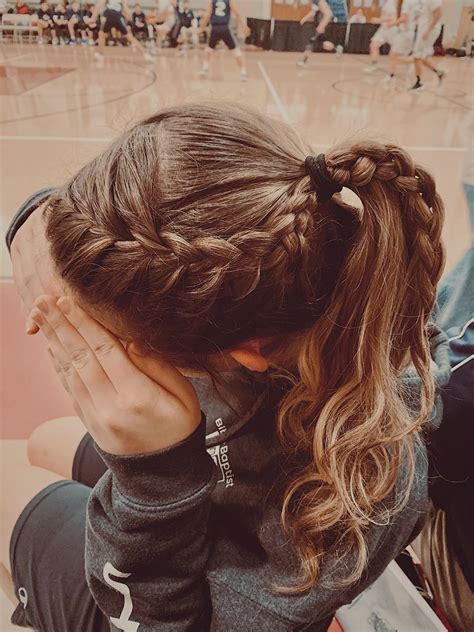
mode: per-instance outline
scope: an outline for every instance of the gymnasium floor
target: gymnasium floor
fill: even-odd
[[[105,62],[99,66],[89,48],[2,44],[0,48],[0,128],[2,177],[0,216],[3,234],[18,205],[32,192],[44,186],[60,183],[104,147],[111,138],[140,118],[165,105],[199,99],[224,99],[252,104],[295,125],[318,151],[348,137],[378,137],[401,144],[411,151],[416,160],[433,172],[446,205],[447,216],[444,235],[448,254],[447,269],[451,268],[471,242],[468,215],[461,182],[466,147],[472,138],[470,124],[473,101],[472,60],[443,58],[441,64],[449,73],[440,91],[432,77],[427,76],[425,93],[414,95],[407,92],[409,68],[405,68],[395,86],[387,89],[382,83],[385,73],[381,70],[371,76],[363,73],[368,56],[317,55],[306,70],[297,69],[295,63],[300,56],[292,53],[252,52],[247,55],[250,78],[247,83],[241,83],[233,58],[225,51],[217,51],[208,79],[198,80],[199,58],[193,51],[178,60],[174,51],[166,50],[151,64],[127,49],[108,49]],[[10,262],[2,237],[0,298],[1,304],[1,415],[0,438],[8,442],[9,449],[17,452],[19,460],[25,459],[25,440],[36,425],[49,418],[73,413],[49,365],[42,340],[28,338],[23,332],[23,322],[11,276]],[[0,632],[15,630],[9,623],[9,607],[0,594]]]

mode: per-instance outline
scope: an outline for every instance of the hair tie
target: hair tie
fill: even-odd
[[[334,194],[341,191],[343,187],[334,181],[329,174],[326,163],[324,154],[319,154],[317,157],[313,156],[308,156],[305,160],[305,166],[307,174],[310,176],[314,189],[318,195],[319,201],[323,202],[328,201],[332,198]]]

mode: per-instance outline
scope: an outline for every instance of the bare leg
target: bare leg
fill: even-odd
[[[104,31],[100,30],[98,34],[98,45],[99,53],[103,55],[105,50],[106,40],[106,34]]]
[[[142,45],[132,34],[132,33],[128,32],[125,37],[126,37],[127,41],[131,44],[132,48],[137,49],[144,55],[146,54],[145,48]]]
[[[28,459],[31,465],[43,468],[55,473],[65,478],[71,478],[74,458],[79,444],[86,433],[86,429],[78,417],[66,417],[49,420],[34,429],[29,439],[27,447]]]
[[[207,46],[204,52],[204,57],[202,67],[200,74],[204,74],[208,72],[209,68],[209,64],[211,57],[212,53],[212,49],[211,49]]]
[[[77,20],[70,20],[68,23],[68,29],[71,40],[75,40],[75,34],[74,27],[77,22]]]
[[[381,47],[380,43],[379,43],[375,41],[371,41],[370,44],[370,53],[371,63],[375,65],[378,61],[379,57],[380,46]]]

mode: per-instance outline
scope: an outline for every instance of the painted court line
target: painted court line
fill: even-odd
[[[261,61],[258,61],[258,66],[260,71],[271,94],[274,102],[283,120],[287,123],[291,122],[290,121],[287,111],[272,82],[266,71],[265,67]]]

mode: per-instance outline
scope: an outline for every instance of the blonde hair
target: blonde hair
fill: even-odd
[[[302,592],[318,581],[322,556],[337,547],[338,555],[355,554],[356,562],[346,582],[359,579],[368,560],[364,534],[371,523],[386,521],[406,503],[411,485],[397,498],[395,487],[402,467],[410,483],[414,474],[414,442],[433,405],[434,386],[431,374],[428,322],[444,260],[440,237],[444,211],[432,178],[399,147],[372,142],[336,147],[325,156],[332,180],[353,190],[363,203],[362,211],[344,204],[338,194],[328,202],[319,202],[303,163],[310,150],[291,128],[240,106],[197,104],[169,108],[135,126],[85,167],[51,199],[48,211],[48,236],[59,273],[87,305],[117,314],[131,339],[160,353],[179,366],[206,368],[212,355],[254,339],[268,339],[280,346],[299,340],[295,381],[279,403],[278,434],[288,453],[297,456],[299,465],[288,485],[282,504],[282,521],[300,556],[302,575],[286,592]],[[411,409],[402,397],[399,375],[412,362],[422,382],[419,402]]]

